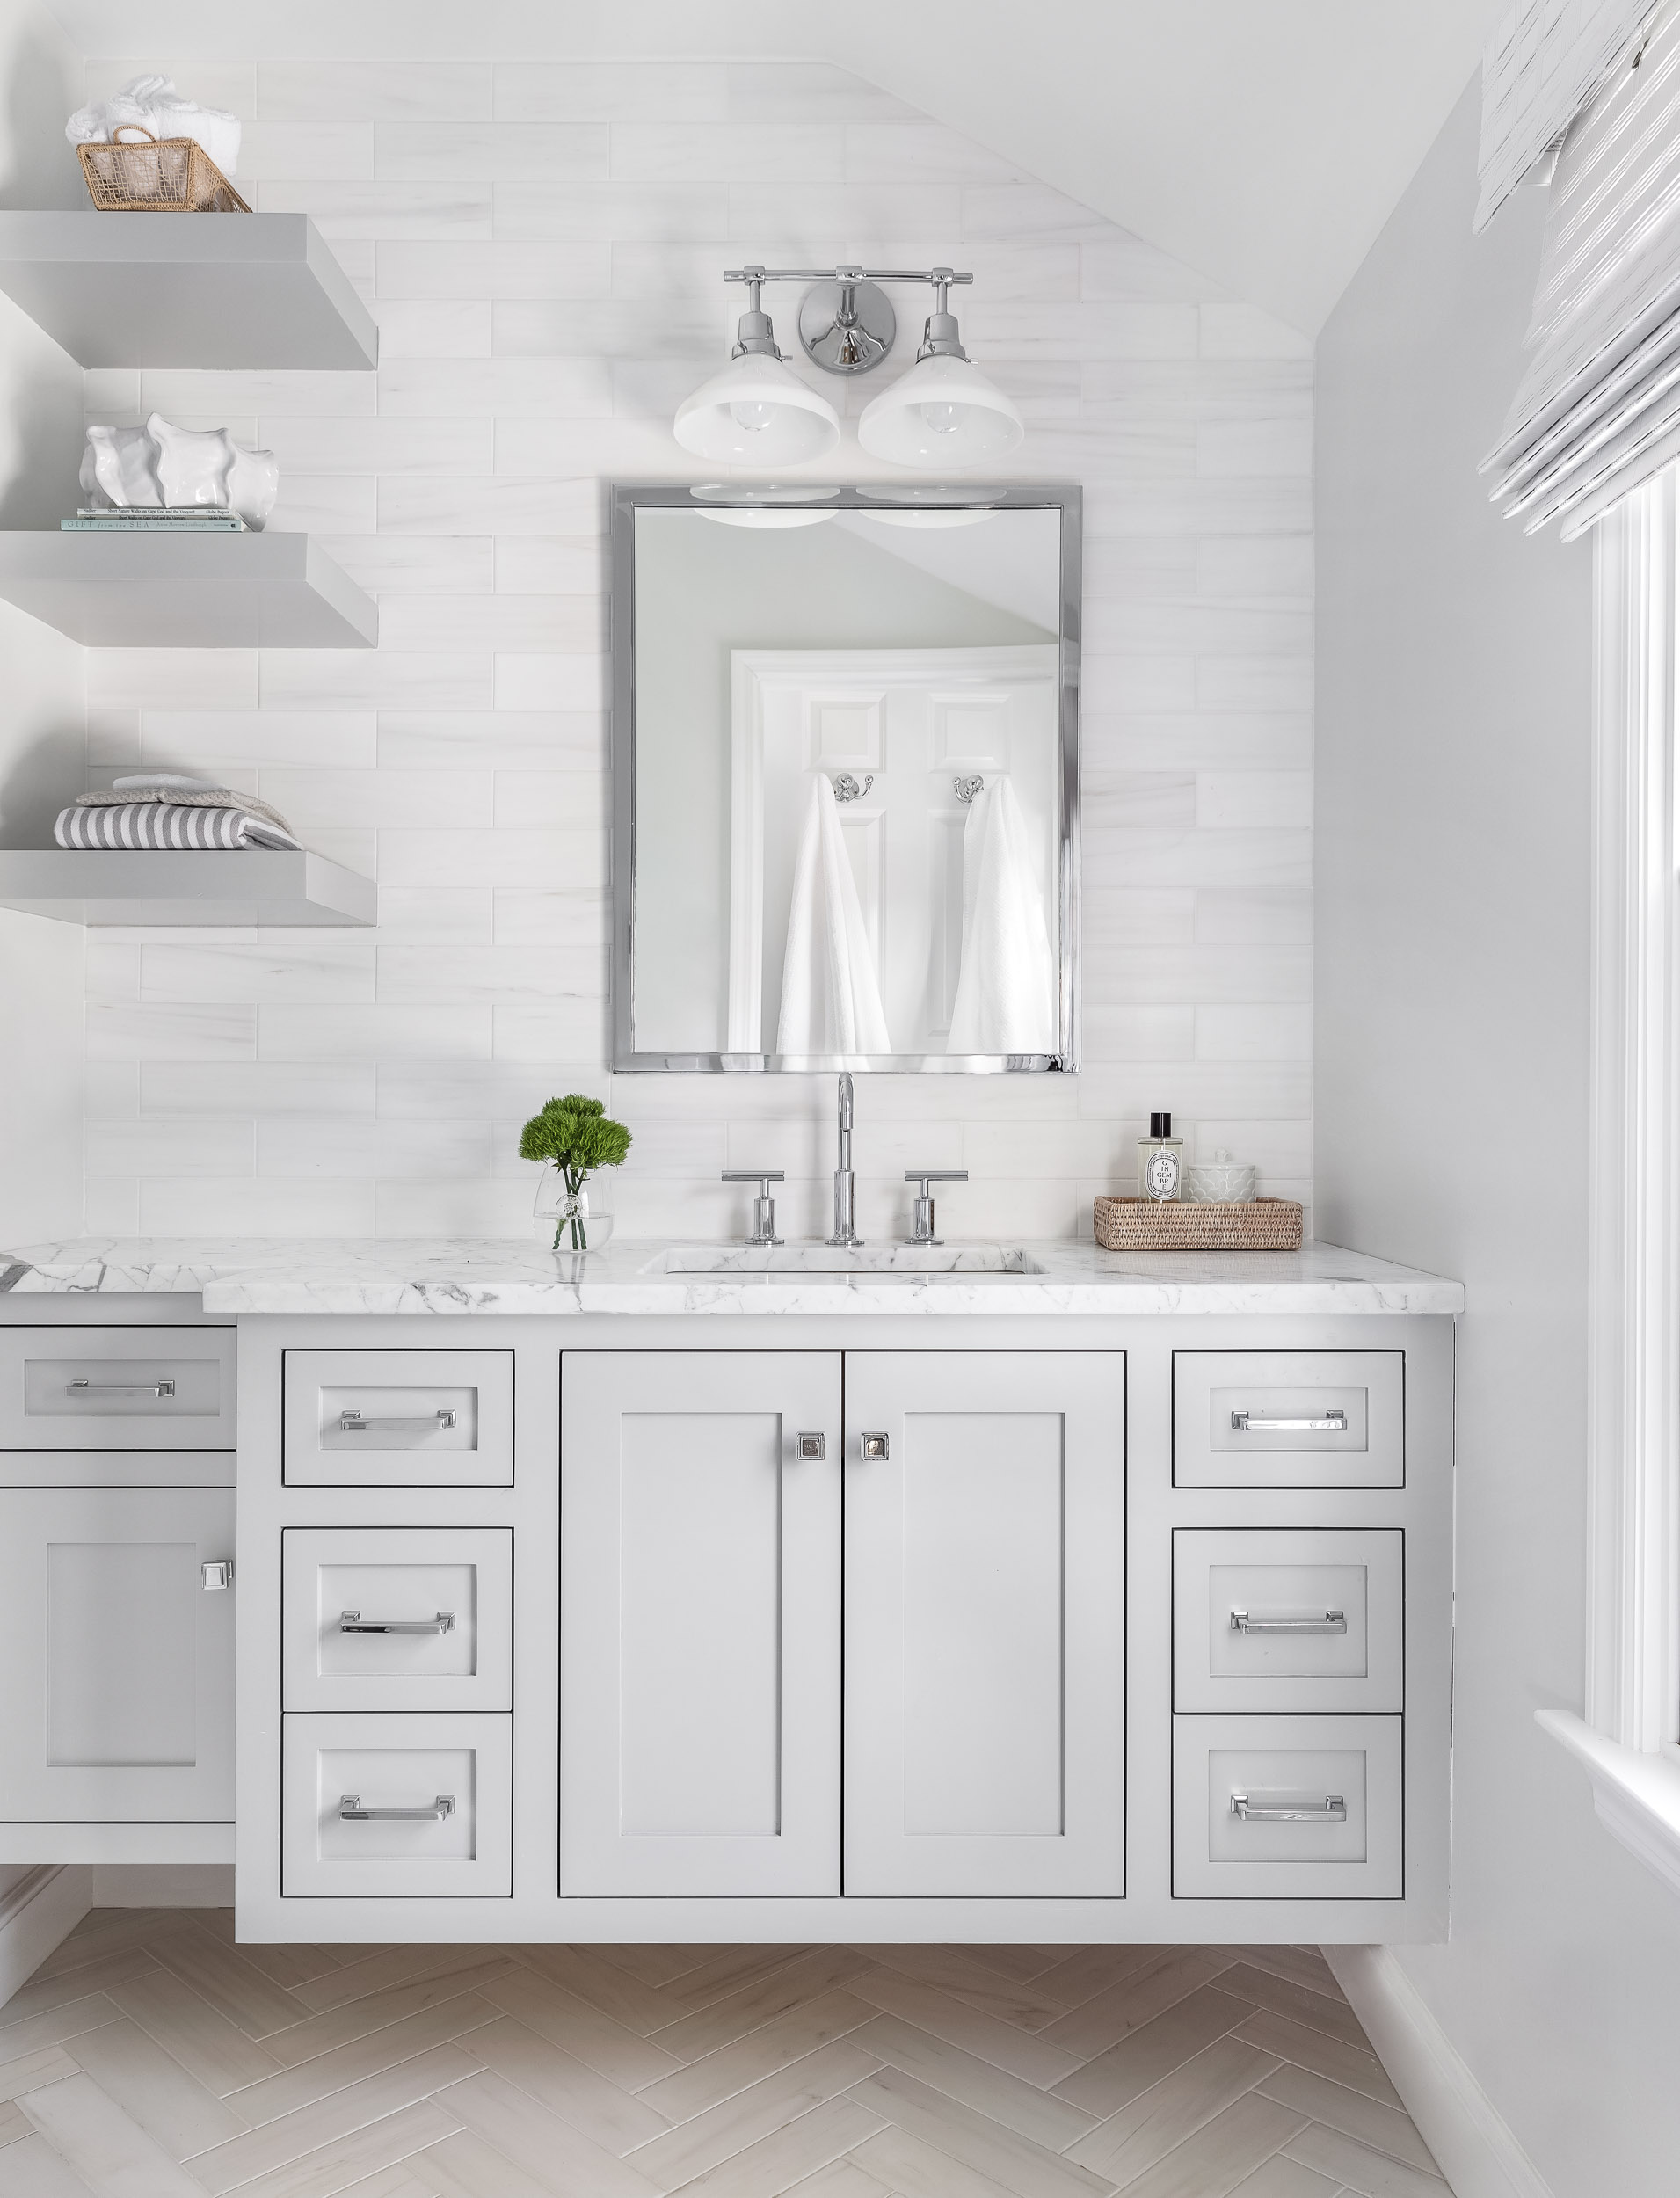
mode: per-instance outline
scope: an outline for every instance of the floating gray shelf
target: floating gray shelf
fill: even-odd
[[[367,648],[377,644],[377,607],[309,536],[297,534],[172,533],[160,530],[118,533],[69,533],[54,530],[0,532],[0,596],[87,646]]]
[[[377,889],[374,883],[321,855],[306,851],[250,849],[221,851],[85,850],[0,850],[0,906],[86,926],[366,927],[377,921]]]
[[[87,211],[0,212],[0,287],[84,367],[348,369],[373,368],[377,362],[377,326],[311,221],[304,214],[104,213]]]

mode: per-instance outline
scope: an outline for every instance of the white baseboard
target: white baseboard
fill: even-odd
[[[1371,1946],[1327,1946],[1320,1949],[1416,2125],[1458,2198],[1553,2198],[1548,2187],[1389,1947]]]
[[[234,1901],[234,1870],[232,1865],[191,1863],[187,1864],[97,1864],[91,1867],[92,1905],[98,1908],[113,1907],[133,1908],[158,1907],[189,1908],[232,1907]]]
[[[54,1949],[78,1924],[91,1906],[91,1870],[84,1866],[40,1865],[32,1868],[0,1897],[0,2007],[11,1998]]]

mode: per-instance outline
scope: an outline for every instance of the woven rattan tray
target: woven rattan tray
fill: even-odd
[[[1302,1242],[1304,1210],[1299,1202],[1264,1197],[1245,1204],[1160,1203],[1130,1197],[1099,1196],[1094,1200],[1094,1234],[1097,1245],[1111,1250],[1294,1250]]]
[[[121,125],[120,129],[135,132],[134,142],[82,143],[76,149],[93,204],[99,210],[199,211],[251,211],[249,206],[200,145],[192,139],[156,140],[138,125]]]

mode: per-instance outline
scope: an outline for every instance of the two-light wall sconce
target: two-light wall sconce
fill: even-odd
[[[927,284],[936,297],[914,365],[864,408],[858,423],[859,443],[869,455],[895,464],[933,470],[964,468],[1000,459],[1024,439],[1024,424],[1015,404],[970,361],[948,302],[951,286],[972,282],[972,274],[942,266],[927,270],[773,269],[753,266],[724,272],[724,281],[747,285],[750,297],[730,363],[679,406],[673,427],[678,444],[698,456],[754,466],[780,467],[820,458],[838,445],[841,427],[835,406],[788,368],[760,300],[762,284],[793,281],[812,283],[801,303],[798,324],[800,345],[816,367],[839,375],[869,373],[889,355],[897,332],[896,315],[881,283]]]

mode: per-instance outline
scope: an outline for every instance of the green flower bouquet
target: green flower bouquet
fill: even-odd
[[[627,1126],[607,1118],[601,1102],[577,1093],[564,1098],[552,1098],[523,1126],[519,1147],[521,1158],[544,1163],[556,1171],[560,1187],[552,1208],[556,1222],[552,1248],[561,1250],[563,1235],[570,1229],[570,1249],[587,1252],[590,1216],[586,1181],[597,1169],[622,1165],[632,1145],[632,1136]],[[611,1229],[610,1219],[597,1219],[597,1248]],[[540,1191],[538,1211],[549,1212]]]

